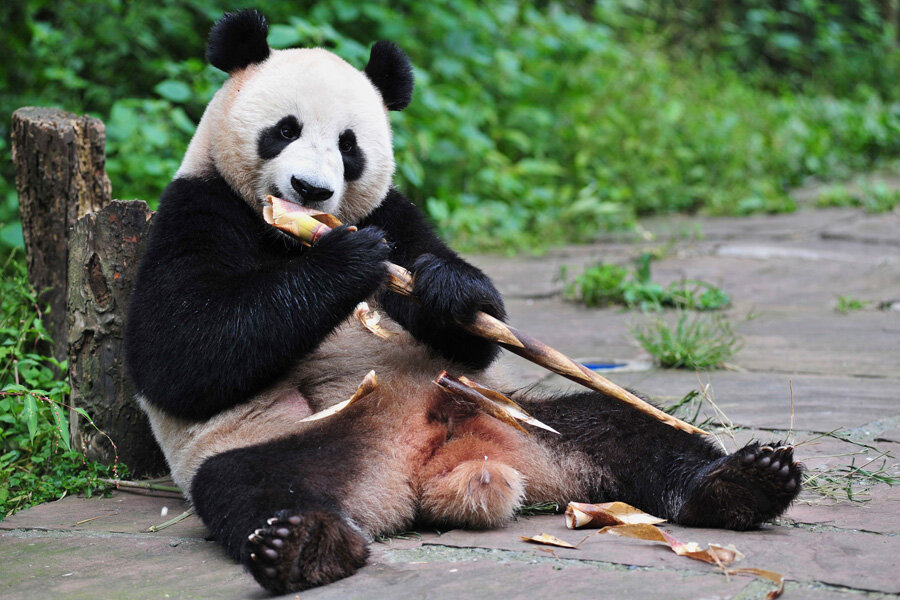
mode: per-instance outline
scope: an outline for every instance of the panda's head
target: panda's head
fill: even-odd
[[[411,65],[406,55],[391,42],[378,42],[373,46],[367,66],[361,72],[331,52],[321,49],[271,50],[266,43],[268,28],[264,17],[253,9],[224,15],[211,29],[207,55],[211,64],[231,75],[207,107],[178,175],[204,175],[216,170],[252,206],[259,209],[261,198],[270,193],[303,205],[332,213],[347,222],[356,222],[380,204],[390,186],[395,165],[387,110],[403,110],[411,100],[413,81]]]

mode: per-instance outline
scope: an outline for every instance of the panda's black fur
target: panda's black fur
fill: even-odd
[[[126,337],[128,370],[175,477],[218,542],[271,592],[296,591],[345,577],[365,563],[368,539],[426,521],[446,527],[489,527],[503,524],[526,501],[625,501],[677,523],[745,530],[782,513],[799,491],[800,469],[789,446],[752,444],[728,456],[705,439],[676,430],[603,395],[589,392],[545,398],[519,392],[515,397],[537,418],[561,432],[560,437],[540,430],[528,437],[466,404],[449,400],[429,381],[443,368],[502,386],[491,365],[498,348],[460,329],[479,310],[505,319],[502,298],[488,278],[449,249],[434,233],[417,208],[387,184],[352,221],[359,231],[341,227],[306,248],[265,223],[244,179],[212,151],[216,143],[237,144],[254,152],[261,165],[276,158],[305,133],[304,122],[286,128],[278,114],[242,139],[216,142],[214,129],[201,123],[181,170],[165,191],[132,294]],[[226,15],[211,31],[209,60],[236,78],[227,101],[234,101],[259,70],[277,58],[265,45],[266,22],[255,10]],[[412,72],[407,57],[393,44],[377,43],[364,72],[388,109],[404,109],[412,95]],[[372,133],[340,125],[330,134],[340,151],[346,185],[374,185],[368,175],[380,165]],[[307,423],[303,418],[347,398],[368,368],[377,369],[380,383],[374,392],[331,417]],[[386,259],[407,267],[415,274],[415,303],[383,289]],[[349,317],[357,304],[367,298],[385,312],[390,339],[377,338]],[[337,60],[321,54],[281,55],[286,60]],[[223,108],[214,100],[203,119]],[[359,200],[360,188],[345,188]],[[357,145],[357,133],[369,147]]]

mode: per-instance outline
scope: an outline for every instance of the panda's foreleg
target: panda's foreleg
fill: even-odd
[[[793,461],[792,448],[773,443],[767,446],[754,443],[728,455],[703,436],[689,434],[666,425],[626,405],[597,393],[581,393],[543,400],[516,399],[537,418],[561,432],[561,436],[537,434],[559,459],[576,456],[584,460],[567,463],[584,465],[591,471],[585,481],[590,502],[624,501],[663,518],[686,525],[743,529],[753,527],[784,512],[799,491],[801,466]],[[567,473],[568,478],[585,478],[585,473]]]

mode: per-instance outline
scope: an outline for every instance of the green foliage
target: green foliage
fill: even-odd
[[[881,213],[890,211],[900,204],[900,189],[891,188],[883,182],[877,182],[871,183],[864,180],[855,190],[843,185],[831,186],[822,191],[816,201],[817,206],[824,207],[862,207],[867,213]]]
[[[669,307],[694,310],[717,310],[730,305],[730,296],[719,288],[709,283],[697,280],[684,280],[664,286],[651,280],[650,268],[651,254],[644,253],[639,258],[635,269],[631,270],[618,265],[603,263],[589,266],[569,284],[565,288],[565,294],[570,299],[579,301],[590,307],[616,304],[645,311],[652,310],[657,311]]]
[[[698,370],[712,369],[724,366],[739,349],[741,344],[727,320],[720,316],[698,315],[692,317],[683,312],[673,326],[662,319],[657,319],[648,325],[632,327],[632,333],[647,352],[651,354],[659,365],[666,368],[678,368]]]
[[[70,388],[65,380],[66,365],[43,353],[50,340],[44,327],[35,292],[27,282],[24,264],[10,256],[0,271],[0,424],[0,520],[15,511],[38,503],[59,498],[67,494],[81,492],[88,495],[108,487],[97,478],[112,476],[112,468],[85,460],[82,454],[71,447],[69,437],[68,408],[64,403]],[[89,416],[81,409],[75,409],[89,422]]]
[[[866,309],[871,303],[866,301],[865,301],[845,295],[839,295],[836,302],[835,309],[838,312],[842,314],[849,314],[849,313]]]
[[[797,90],[821,91],[840,96],[854,96],[862,86],[894,99],[900,98],[900,87],[895,76],[900,63],[896,34],[899,22],[895,3],[866,0],[743,0],[728,2],[716,0],[694,0],[688,3],[675,3],[668,0],[642,0],[625,3],[615,0],[601,4],[605,9],[597,11],[601,21],[610,12],[619,29],[657,34],[670,50],[694,56],[712,57],[720,67],[737,69],[759,84],[776,89],[788,87]],[[625,4],[624,11],[614,9]]]
[[[702,0],[685,8],[666,1],[531,4],[522,0],[481,3],[471,0],[377,2],[272,0],[255,3],[269,16],[273,47],[324,45],[360,68],[374,39],[393,39],[407,50],[416,66],[417,87],[411,108],[393,115],[399,184],[458,247],[491,249],[533,249],[556,243],[590,240],[600,231],[631,226],[636,215],[675,211],[739,214],[794,210],[787,191],[810,177],[840,178],[900,154],[900,107],[895,103],[897,47],[881,14],[864,3],[788,0],[773,7],[762,0],[725,3]],[[204,39],[212,20],[225,10],[250,4],[217,0],[163,0],[153,3],[26,0],[0,16],[5,61],[0,67],[0,137],[6,140],[10,111],[25,104],[56,105],[72,111],[88,111],[108,122],[109,172],[116,198],[143,198],[153,204],[175,170],[204,106],[225,76],[203,62]],[[0,141],[0,249],[20,241],[8,145]]]

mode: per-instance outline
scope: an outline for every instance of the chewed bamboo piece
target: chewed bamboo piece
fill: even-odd
[[[452,395],[474,404],[485,413],[523,432],[528,433],[517,421],[521,421],[530,425],[541,428],[556,434],[559,432],[531,416],[519,405],[502,394],[491,389],[480,385],[464,377],[455,378],[449,374],[443,370],[433,382]]]
[[[354,394],[349,399],[301,419],[300,422],[306,422],[318,420],[334,415],[366,396],[376,389],[378,385],[378,380],[375,371],[371,370],[366,375]]]
[[[473,334],[496,343],[502,347],[555,373],[628,404],[668,425],[692,434],[708,434],[703,430],[666,413],[545,344],[511,327],[484,312],[478,311],[472,324],[460,324],[463,328]],[[339,222],[332,215],[312,210],[270,195],[264,199],[271,205],[263,208],[263,216],[268,223],[310,244],[314,243]],[[413,290],[413,278],[411,273],[399,265],[387,263],[389,278],[387,285],[393,292],[411,297]]]
[[[373,334],[383,339],[389,339],[397,335],[396,332],[387,330],[379,325],[382,317],[381,313],[370,308],[367,302],[360,302],[354,310],[354,315],[361,324],[369,331]]]
[[[613,502],[598,504],[591,504],[576,502],[570,502],[565,509],[566,528],[572,529],[590,527],[599,528],[614,525],[637,524],[657,524],[666,520],[651,515],[622,502]]]

